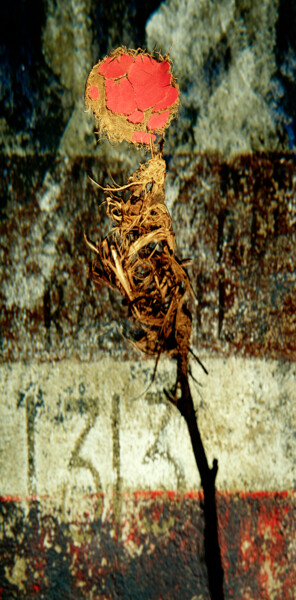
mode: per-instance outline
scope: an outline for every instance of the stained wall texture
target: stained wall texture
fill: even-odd
[[[122,185],[148,155],[124,145],[112,146],[104,139],[96,146],[92,118],[83,111],[84,84],[92,65],[117,44],[158,46],[171,56],[181,92],[180,117],[170,128],[164,150],[167,163],[166,198],[174,227],[179,257],[190,259],[189,272],[194,293],[192,349],[208,370],[207,376],[192,354],[190,382],[199,425],[209,461],[218,458],[217,496],[220,541],[227,599],[295,599],[296,590],[295,523],[296,339],[295,226],[296,222],[294,134],[295,14],[286,2],[197,2],[170,0],[160,5],[148,3],[94,3],[90,1],[35,4],[35,32],[21,0],[16,11],[1,7],[5,29],[1,51],[1,219],[0,250],[1,254],[0,477],[1,513],[0,552],[0,598],[205,599],[209,597],[204,552],[203,497],[185,423],[163,393],[175,386],[175,364],[163,357],[154,376],[154,361],[138,353],[129,340],[133,328],[120,295],[103,285],[96,290],[86,275],[91,253],[84,243],[83,232],[96,242],[110,229],[101,194],[87,175],[104,185],[113,179]]]

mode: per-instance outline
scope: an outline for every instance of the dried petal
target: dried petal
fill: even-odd
[[[129,68],[133,62],[133,56],[126,54],[122,54],[118,57],[114,58],[110,57],[105,60],[100,66],[98,70],[99,73],[104,75],[107,78],[111,78],[113,79],[118,78],[126,74]]]
[[[164,98],[159,102],[157,103],[153,109],[153,112],[163,110],[173,105],[176,100],[177,100],[179,93],[177,88],[171,87],[167,87]]]
[[[137,110],[129,116],[127,120],[132,123],[140,123],[144,120],[145,116],[143,112],[138,110]]]
[[[152,115],[149,120],[147,124],[147,129],[151,130],[156,129],[162,129],[165,125],[169,117],[170,111],[168,110],[160,114]]]
[[[97,100],[99,96],[99,90],[97,86],[93,85],[94,86],[91,86],[88,92],[89,97],[93,100]]]
[[[159,63],[155,60],[147,56],[138,55],[130,69],[128,74],[128,78],[132,85],[135,91],[138,109],[142,110],[146,110],[162,100],[164,95],[164,88],[170,85],[171,79],[171,74],[168,72],[169,68],[169,63],[166,61]]]
[[[136,102],[134,91],[132,86],[130,82],[126,79],[121,79],[118,83],[108,79],[105,80],[106,94],[106,102],[108,109],[117,114],[130,115],[137,109]]]
[[[150,140],[154,141],[156,138],[157,137],[153,134],[150,134],[146,132],[139,131],[135,131],[132,138],[132,142],[137,143],[150,144]]]

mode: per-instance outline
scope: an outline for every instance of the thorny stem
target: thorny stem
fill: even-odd
[[[205,558],[207,567],[210,593],[212,600],[224,600],[223,585],[223,571],[218,536],[218,523],[215,492],[215,481],[218,469],[218,461],[214,459],[212,468],[209,467],[203,444],[201,438],[197,423],[194,407],[188,380],[188,373],[187,360],[179,356],[177,365],[178,371],[178,382],[181,388],[181,396],[177,401],[177,407],[187,423],[196,462],[199,471],[204,492],[205,543]]]

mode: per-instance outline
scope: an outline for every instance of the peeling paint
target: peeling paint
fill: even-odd
[[[21,591],[28,598],[67,598],[105,598],[113,600],[129,597],[135,599],[165,598],[171,600],[198,597],[209,600],[203,548],[203,527],[202,492],[181,493],[155,491],[147,492],[123,493],[121,518],[115,515],[112,497],[103,499],[110,505],[103,517],[98,517],[95,508],[74,521],[65,521],[59,510],[53,510],[50,499],[21,502],[1,498],[1,524],[3,536],[0,542],[0,599],[12,597]],[[217,495],[221,547],[225,576],[225,600],[241,598],[245,600],[280,598],[284,600],[293,600],[296,587],[296,547],[291,542],[296,534],[294,517],[296,506],[295,493],[232,494],[225,492]],[[97,497],[89,498],[89,506],[96,505]]]

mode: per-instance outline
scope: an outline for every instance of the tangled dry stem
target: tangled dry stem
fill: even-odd
[[[175,256],[175,240],[171,225],[171,220],[164,202],[165,162],[159,154],[140,167],[125,186],[104,188],[107,198],[107,214],[113,221],[113,228],[104,240],[97,246],[87,240],[88,244],[97,254],[90,270],[90,276],[97,285],[103,281],[119,290],[128,302],[130,313],[140,327],[140,331],[134,341],[140,350],[157,355],[164,352],[171,356],[181,356],[186,360],[188,355],[191,330],[191,317],[188,307],[191,291],[189,280],[184,265]],[[117,194],[121,192],[129,192],[129,198],[125,200]]]

